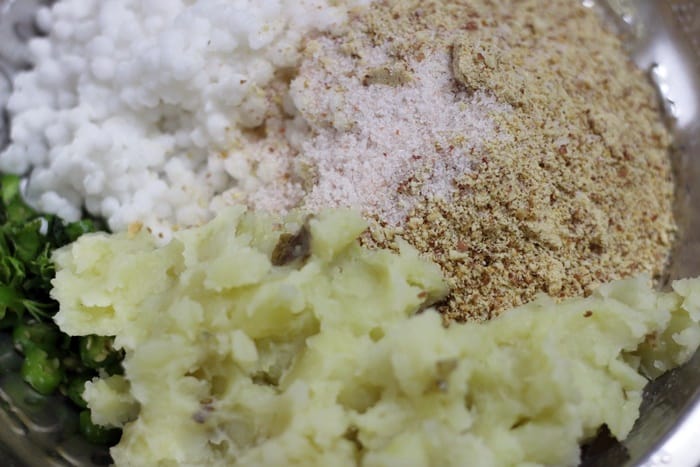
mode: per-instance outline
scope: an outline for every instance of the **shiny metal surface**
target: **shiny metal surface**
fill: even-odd
[[[695,0],[648,1],[628,0],[608,0],[605,5],[626,40],[631,55],[640,68],[647,70],[658,90],[665,107],[670,126],[674,133],[675,149],[673,155],[677,186],[676,211],[681,230],[668,271],[668,280],[700,275],[700,2]],[[640,418],[626,441],[591,455],[583,465],[659,467],[700,467],[700,351],[687,364],[651,383],[648,387]]]
[[[700,0],[599,0],[583,0],[584,5],[601,8],[623,36],[636,63],[649,73],[650,79],[655,83],[665,107],[669,125],[675,134],[674,165],[678,184],[676,210],[680,225],[680,234],[668,271],[668,280],[700,274]],[[700,467],[700,351],[688,364],[659,378],[647,387],[640,417],[631,434],[622,444],[602,434],[584,449],[583,466]],[[0,465],[8,467],[33,466],[104,465],[110,461],[104,451],[87,446],[75,435],[76,417],[59,398],[44,398],[29,393],[16,374],[19,361],[7,336],[0,334]],[[0,0],[0,110],[4,106],[10,87],[10,75],[27,66],[24,39],[36,33],[31,16],[39,5],[50,0]],[[8,125],[6,115],[0,117],[0,148],[6,143]]]

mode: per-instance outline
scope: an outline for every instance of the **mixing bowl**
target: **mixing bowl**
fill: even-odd
[[[614,0],[602,1],[583,0],[586,7],[599,8],[609,22],[624,38],[631,56],[641,69],[647,70],[665,110],[666,118],[676,138],[672,155],[677,183],[676,215],[680,225],[679,235],[664,281],[700,274],[700,2],[696,0]],[[629,437],[620,444],[602,429],[597,438],[584,447],[582,466],[665,466],[694,467],[700,464],[700,351],[687,364],[659,378],[647,387],[640,417]],[[20,357],[14,350],[10,336],[0,333],[0,464],[7,467],[26,466],[105,465],[110,463],[108,451],[89,445],[77,435],[77,415],[61,397],[43,397],[28,389],[19,376]],[[27,66],[25,40],[38,33],[32,19],[37,8],[49,0],[0,0],[0,108],[4,107],[11,85],[10,75]],[[8,116],[0,117],[0,149],[7,143]]]

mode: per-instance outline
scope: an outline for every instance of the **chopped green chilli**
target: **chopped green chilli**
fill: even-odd
[[[69,383],[66,389],[66,394],[69,399],[75,404],[79,407],[85,409],[87,408],[87,404],[82,395],[84,390],[86,381],[89,381],[84,377],[77,376],[71,381]]]
[[[36,347],[29,347],[25,353],[25,358],[21,368],[21,372],[22,376],[29,385],[41,394],[46,395],[52,394],[58,387],[61,382],[64,378],[65,374],[58,358],[51,355],[43,349]]]
[[[37,347],[49,352],[55,349],[61,336],[59,330],[54,326],[45,322],[32,322],[30,323],[21,323],[15,326],[13,332],[13,341],[18,350],[25,353],[32,347]]]
[[[91,443],[101,445],[114,445],[119,441],[121,434],[121,429],[110,428],[94,424],[91,419],[90,410],[85,410],[80,413],[79,420],[79,428],[82,435]]]
[[[116,361],[121,360],[121,355],[112,348],[113,337],[109,337],[94,335],[80,337],[80,357],[82,362],[86,367],[96,369],[108,367]]]
[[[24,357],[20,372],[25,382],[37,392],[44,395],[63,394],[80,410],[80,431],[88,441],[98,444],[115,443],[119,438],[119,430],[97,426],[90,421],[90,413],[82,396],[86,381],[98,376],[98,371],[113,374],[122,373],[121,362],[123,354],[112,349],[112,338],[95,336],[71,337],[61,332],[53,321],[53,316],[58,310],[58,305],[49,295],[55,271],[51,257],[54,250],[74,241],[83,234],[105,229],[99,220],[88,219],[67,223],[54,215],[40,214],[25,203],[21,195],[21,178],[14,175],[0,175],[0,332],[10,333],[15,347]]]

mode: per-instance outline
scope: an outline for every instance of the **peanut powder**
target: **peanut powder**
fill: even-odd
[[[353,79],[367,88],[386,86],[397,92],[420,78],[420,65],[444,54],[455,92],[469,106],[469,96],[491,101],[484,116],[490,130],[477,134],[456,132],[434,145],[439,155],[448,151],[464,170],[444,173],[441,182],[451,190],[425,190],[436,181],[431,171],[414,171],[393,189],[414,202],[395,223],[369,212],[376,222],[366,239],[367,244],[394,247],[399,235],[441,266],[453,291],[441,309],[446,320],[490,319],[504,310],[532,299],[539,291],[560,297],[588,294],[597,284],[646,270],[658,278],[665,265],[676,226],[672,217],[673,183],[668,155],[669,136],[660,120],[656,97],[645,77],[628,59],[618,38],[604,27],[597,13],[571,0],[556,0],[543,9],[537,1],[402,1],[376,2],[369,11],[354,18],[344,31],[325,34],[320,40],[337,46],[307,49],[307,60],[337,62],[339,53],[358,66],[343,70],[344,79]],[[381,68],[367,60],[379,49],[384,56]]]

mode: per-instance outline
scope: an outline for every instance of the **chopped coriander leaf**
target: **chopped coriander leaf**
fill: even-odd
[[[96,336],[73,338],[62,333],[53,321],[53,316],[58,310],[58,305],[50,296],[55,270],[51,257],[54,250],[74,241],[84,234],[105,229],[100,221],[88,218],[75,222],[67,223],[57,216],[38,213],[24,202],[21,195],[21,180],[18,176],[0,174],[0,331],[12,334],[16,349],[24,355],[21,371],[24,380],[39,393],[49,395],[59,391],[65,395],[81,410],[86,408],[81,394],[86,381],[97,375],[97,369],[113,374],[123,371],[121,367],[122,353],[111,348],[112,338]],[[119,431],[97,426],[90,422],[89,410],[81,418],[80,431],[89,441],[103,443],[118,439]]]

